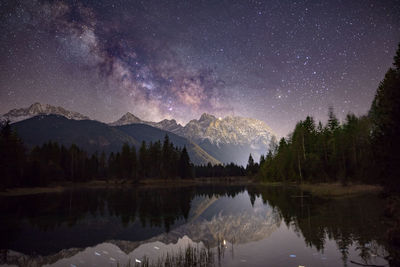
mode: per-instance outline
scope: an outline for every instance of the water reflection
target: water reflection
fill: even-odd
[[[290,226],[292,230],[300,236],[307,246],[314,248],[318,251],[324,252],[326,248],[327,243],[334,241],[336,248],[340,253],[343,266],[346,266],[349,261],[349,255],[358,256],[358,260],[365,264],[372,261],[387,262],[383,259],[387,254],[383,248],[387,245],[385,238],[386,227],[383,218],[382,200],[375,195],[361,196],[349,198],[341,198],[333,200],[324,200],[307,195],[300,197],[302,193],[291,191],[289,188],[281,187],[274,188],[270,187],[263,187],[259,188],[249,188],[248,191],[252,198],[256,196],[261,196],[264,202],[274,207],[286,225]]]
[[[365,263],[387,263],[381,258],[386,256],[381,204],[376,196],[367,196],[348,199],[324,200],[303,194],[295,188],[286,187],[234,186],[194,186],[181,188],[168,188],[83,189],[54,194],[46,194],[17,197],[8,197],[0,199],[0,228],[2,256],[0,263],[5,264],[33,265],[54,264],[60,266],[99,264],[98,260],[108,264],[122,264],[130,259],[140,259],[145,254],[156,257],[172,249],[182,248],[182,244],[204,244],[213,248],[219,248],[225,257],[220,258],[222,265],[231,266],[243,264],[265,266],[266,260],[278,266],[287,263],[319,265],[345,265],[355,261]]]
[[[83,249],[73,249],[63,250],[53,255],[45,257],[31,257],[17,253],[12,253],[7,258],[15,264],[21,266],[51,266],[56,267],[67,266],[71,267],[76,266],[135,266],[135,263],[141,263],[146,257],[152,259],[158,259],[168,254],[173,255],[182,251],[189,246],[195,247],[204,246],[202,243],[195,243],[186,236],[178,239],[176,243],[166,244],[159,241],[149,242],[138,245],[135,249],[129,252],[126,252],[120,249],[119,244],[115,244],[112,242],[107,242],[101,243],[92,247],[88,247]]]

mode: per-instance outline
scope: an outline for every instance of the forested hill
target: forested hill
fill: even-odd
[[[287,138],[282,138],[279,142],[262,160],[259,173],[260,178],[265,181],[281,181],[312,182],[334,182],[339,181],[344,184],[346,184],[351,181],[355,182],[370,183],[379,183],[377,163],[374,155],[370,137],[371,121],[367,116],[357,117],[352,114],[347,115],[345,123],[340,123],[331,109],[329,116],[328,124],[323,125],[319,122],[317,126],[312,117],[307,117],[304,121],[300,121],[296,126],[292,134]]]
[[[165,135],[167,135],[172,143],[179,147],[183,147],[185,146],[188,150],[189,155],[193,163],[198,164],[205,164],[209,162],[213,165],[221,163],[210,155],[199,146],[185,138],[177,135],[173,133],[150,126],[145,124],[136,123],[127,125],[113,127],[127,134],[132,137],[136,140],[145,141],[148,143],[153,142],[153,143],[164,139]]]
[[[339,122],[334,113],[333,108],[330,108],[328,121],[324,126],[320,121],[318,125],[310,115],[305,120],[298,122],[293,132],[286,138],[282,138],[278,144],[274,144],[266,156],[261,157],[258,177],[263,181],[329,182],[339,181],[344,185],[350,182],[375,183],[380,183],[384,185],[387,191],[400,192],[400,112],[400,43],[394,59],[393,67],[388,70],[384,78],[380,83],[368,114],[358,117],[353,114],[348,114],[344,122]]]
[[[200,166],[195,166],[192,162],[185,144],[181,147],[177,146],[165,135],[162,142],[160,140],[147,142],[143,141],[137,146],[132,145],[127,142],[123,143],[119,150],[108,154],[104,152],[98,153],[89,153],[75,144],[68,145],[60,144],[55,141],[49,141],[31,148],[27,148],[8,122],[0,128],[0,189],[16,187],[25,187],[46,186],[63,182],[84,182],[92,180],[118,180],[122,183],[137,183],[145,179],[153,179],[174,180],[178,178],[183,179],[208,176],[240,176],[245,174],[244,167],[233,164],[225,165],[208,163]],[[67,132],[77,141],[86,141],[78,139],[79,133]],[[64,128],[54,123],[54,129],[61,130]],[[35,117],[29,122],[34,121]]]
[[[32,148],[35,146],[39,146],[49,141],[57,142],[59,144],[68,147],[74,144],[88,153],[92,153],[96,152],[100,153],[104,151],[107,155],[111,152],[118,152],[125,142],[138,148],[143,140],[148,143],[164,139],[165,135],[171,135],[172,142],[177,146],[182,148],[186,146],[189,154],[194,164],[206,164],[210,162],[218,165],[218,161],[203,150],[186,139],[165,131],[147,125],[139,124],[123,126],[127,128],[113,127],[101,122],[90,120],[75,120],[56,115],[40,115],[29,119],[12,124],[12,128],[16,130],[17,134],[28,148]]]

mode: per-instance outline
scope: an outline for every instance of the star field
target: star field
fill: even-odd
[[[144,119],[156,121],[166,118],[175,118],[178,122],[185,123],[205,112],[220,116],[233,115],[251,117],[263,120],[280,136],[286,136],[298,121],[309,115],[325,122],[329,106],[333,106],[339,118],[343,119],[349,111],[361,116],[368,111],[377,87],[391,64],[400,36],[400,1],[339,1],[325,1],[165,1],[22,1],[0,2],[0,113],[37,102],[59,105],[105,122],[114,121],[128,111]]]

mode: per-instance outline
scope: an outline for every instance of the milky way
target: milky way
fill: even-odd
[[[333,106],[340,119],[349,111],[359,115],[367,112],[378,84],[391,64],[400,36],[400,1],[279,1],[150,1],[28,1],[5,1],[0,4],[1,27],[0,46],[0,114],[12,108],[24,107],[36,102],[58,105],[106,122],[113,121],[128,111],[146,120],[157,121],[166,118],[174,118],[183,124],[205,112],[221,116],[234,115],[258,118],[264,121],[279,135],[287,135],[296,122],[310,114],[318,120],[325,120],[329,105]]]

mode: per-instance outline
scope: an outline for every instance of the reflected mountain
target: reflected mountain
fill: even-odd
[[[13,197],[1,197],[0,202],[0,235],[5,238],[0,239],[0,248],[13,250],[28,254],[37,254],[44,255],[53,254],[65,248],[92,246],[108,240],[120,240],[141,241],[149,239],[182,225],[188,221],[191,207],[191,201],[196,195],[210,198],[224,196],[233,196],[239,192],[243,192],[246,188],[239,186],[209,186],[205,187],[165,188],[126,188],[78,189],[55,194],[44,194]]]
[[[251,206],[250,198],[247,192],[237,194],[234,198],[223,196],[212,202],[206,209],[202,209],[200,215],[194,217],[195,219],[173,230],[175,232],[187,234],[192,240],[206,242],[212,247],[216,246],[219,240],[223,239],[231,243],[245,243],[263,239],[267,237],[280,226],[280,219],[276,211],[268,205],[264,205],[261,199]],[[198,200],[201,203],[210,201],[208,199]]]
[[[214,196],[210,197],[194,197],[193,204],[188,221],[184,224],[177,227],[170,231],[154,237],[145,242],[149,242],[160,241],[164,243],[176,243],[182,236],[187,236],[195,242],[206,244],[211,247],[216,247],[221,240],[237,244],[245,243],[260,240],[266,238],[280,226],[280,219],[276,211],[265,204],[264,206],[260,198],[252,207],[248,193],[244,191],[233,198],[225,196],[219,197]],[[110,241],[117,245],[124,251],[128,253],[136,248],[138,244],[133,242],[119,241]]]
[[[380,201],[376,196],[365,196],[348,199],[324,200],[306,194],[293,187],[239,186],[190,186],[179,188],[150,188],[146,187],[130,188],[77,189],[55,194],[43,194],[18,197],[4,197],[0,199],[1,248],[2,252],[0,264],[14,264],[28,266],[37,266],[56,263],[66,259],[87,258],[86,253],[95,261],[101,257],[92,251],[114,251],[123,258],[143,257],[138,251],[153,253],[154,247],[158,248],[179,246],[185,240],[191,244],[204,244],[212,248],[219,247],[222,241],[240,248],[245,248],[277,238],[282,232],[295,233],[295,240],[300,238],[305,246],[322,254],[333,241],[337,249],[340,260],[345,265],[353,256],[367,262],[386,255],[384,233],[385,229]],[[116,256],[109,256],[107,262],[112,258],[120,259]]]
[[[132,243],[131,246],[135,246],[135,249],[127,252],[122,250],[118,245],[111,242],[106,242],[98,244],[96,246],[79,249],[74,248],[62,250],[56,254],[45,256],[30,256],[11,251],[7,256],[7,264],[13,265],[30,267],[37,266],[100,266],[109,265],[114,266],[118,264],[120,266],[128,266],[129,262],[134,264],[136,260],[142,261],[145,257],[156,260],[168,254],[173,255],[182,251],[189,246],[195,247],[204,246],[202,243],[195,243],[185,235],[183,237],[178,239],[176,243],[172,243],[166,244],[159,241],[148,242],[146,243],[138,242],[120,241],[123,243]]]

